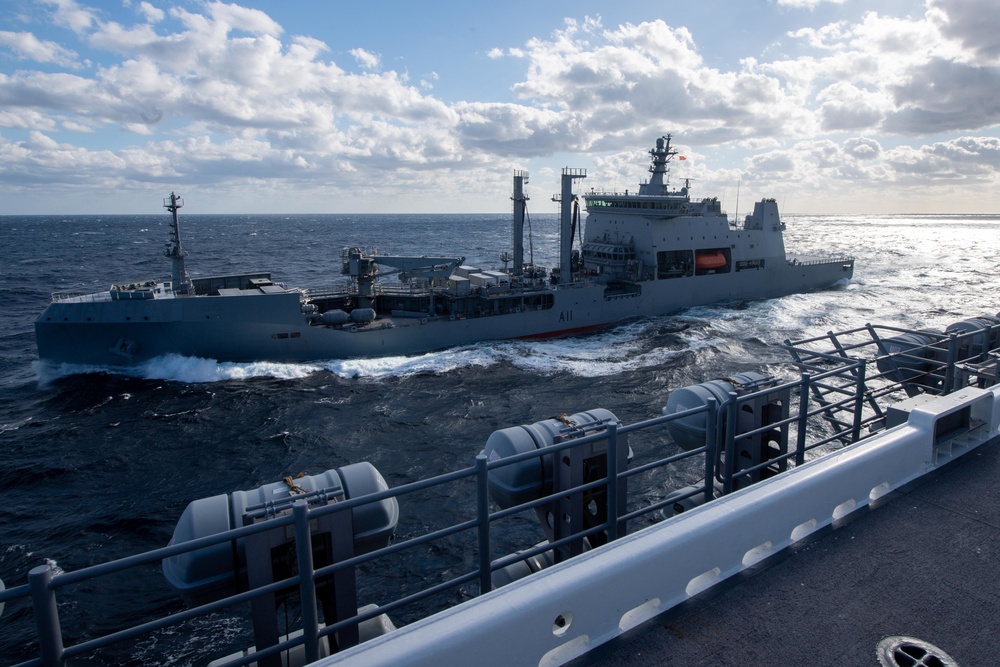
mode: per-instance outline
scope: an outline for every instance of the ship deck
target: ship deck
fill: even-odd
[[[949,655],[955,662],[901,662],[897,664],[955,664],[964,667],[996,664],[1000,643],[994,630],[1000,610],[1000,579],[997,575],[1000,547],[1000,443],[997,439],[884,498],[874,510],[865,508],[807,540],[570,663],[575,666],[726,665],[879,665],[875,647],[886,636],[906,636],[927,642]]]

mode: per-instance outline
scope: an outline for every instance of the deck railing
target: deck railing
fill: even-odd
[[[0,664],[23,659],[19,666],[60,666],[98,651],[98,661],[113,659],[113,647],[218,612],[242,614],[253,598],[279,593],[296,597],[301,621],[287,626],[280,642],[245,653],[253,638],[245,635],[214,647],[220,655],[236,653],[226,665],[262,664],[297,646],[307,662],[318,659],[323,644],[343,649],[355,642],[357,625],[385,614],[420,617],[492,590],[497,571],[600,535],[609,542],[646,525],[670,519],[673,514],[751,483],[756,477],[791,468],[893,425],[887,421],[887,408],[917,391],[946,394],[969,385],[993,385],[997,376],[997,345],[983,343],[1000,338],[1000,324],[971,333],[928,334],[930,345],[892,352],[890,341],[910,330],[872,325],[786,344],[799,375],[783,382],[773,379],[763,389],[742,393],[734,391],[721,403],[711,397],[702,405],[630,424],[613,421],[538,450],[492,460],[481,452],[469,467],[368,495],[314,507],[298,500],[287,515],[87,568],[62,573],[45,564],[29,571],[26,583],[0,591],[0,606],[6,602],[5,632],[19,632],[24,646],[34,634],[35,651],[0,658]],[[431,524],[382,549],[316,566],[312,548],[295,548],[297,575],[205,604],[174,610],[134,610],[126,615],[135,625],[97,636],[77,631],[69,642],[61,627],[64,614],[72,613],[75,626],[87,627],[87,611],[74,607],[68,586],[99,587],[101,578],[206,547],[230,543],[280,527],[296,545],[311,544],[310,526],[320,519],[394,497],[404,513],[411,496],[429,491],[455,505],[463,497],[472,499],[466,518],[442,525]],[[393,586],[396,577],[385,575],[377,593],[389,601],[320,624],[316,590],[341,572],[358,573],[366,579],[392,570],[394,559],[416,553],[424,556],[441,545],[456,541],[469,556],[469,567],[457,570],[428,560],[421,587]],[[588,446],[603,450],[604,475],[512,507],[499,509],[491,504],[488,482],[497,469],[538,457],[565,456]],[[580,494],[603,502],[606,520],[566,536],[523,548],[526,515],[543,514],[562,499]],[[753,466],[742,467],[736,452],[741,444],[780,431],[789,446]],[[706,434],[702,445],[685,452],[671,445],[670,423],[704,414]],[[780,405],[777,415],[749,428],[738,427],[744,406]],[[622,465],[621,447],[635,449],[634,465]],[[908,359],[927,363],[927,371],[904,365]],[[450,485],[472,486],[463,496]],[[619,489],[626,488],[629,493],[623,506]],[[661,493],[666,484],[676,492]]]
[[[59,292],[51,294],[51,302],[57,302],[68,301],[97,302],[110,301],[112,297],[110,291],[105,291],[101,292]]]
[[[804,259],[793,256],[788,258],[789,263],[796,266],[807,266],[833,264],[853,265],[856,259],[852,256],[836,256],[817,258]]]

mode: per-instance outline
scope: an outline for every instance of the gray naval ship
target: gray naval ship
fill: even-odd
[[[587,176],[584,169],[563,169],[560,195],[560,265],[550,270],[525,261],[523,236],[528,172],[514,172],[513,251],[501,272],[464,265],[464,258],[382,256],[353,248],[342,251],[342,273],[351,278],[346,288],[292,289],[273,281],[269,272],[193,278],[187,274],[178,213],[184,202],[173,193],[163,204],[172,213],[171,240],[165,253],[172,261],[171,278],[112,285],[109,290],[90,294],[56,294],[34,324],[40,360],[102,366],[129,365],[170,353],[227,361],[295,361],[413,354],[492,339],[539,338],[578,334],[640,316],[662,315],[688,307],[727,300],[761,299],[824,288],[852,277],[854,259],[786,255],[778,206],[773,199],[760,200],[742,222],[729,220],[717,198],[692,200],[688,185],[671,191],[668,181],[670,164],[677,153],[669,135],[657,139],[651,153],[650,179],[632,193],[590,191],[577,197],[572,183]],[[574,248],[580,197],[588,212],[582,247]]]

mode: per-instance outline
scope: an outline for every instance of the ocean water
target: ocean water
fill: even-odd
[[[493,342],[409,357],[296,364],[219,362],[169,356],[129,370],[48,367],[37,362],[32,323],[55,291],[104,290],[111,283],[167,275],[168,214],[144,216],[0,216],[0,494],[0,578],[9,586],[24,584],[28,570],[47,561],[70,571],[166,544],[184,507],[195,499],[269,483],[298,472],[315,473],[357,461],[371,461],[393,486],[470,465],[493,430],[597,407],[609,408],[626,424],[658,415],[671,389],[740,371],[793,375],[781,342],[872,323],[941,328],[958,320],[998,312],[994,261],[1000,254],[1000,216],[942,215],[851,216],[787,216],[786,246],[790,252],[855,255],[855,278],[830,290],[766,301],[717,304],[628,322],[603,332],[562,340]],[[496,269],[501,251],[511,248],[508,215],[388,216],[297,215],[208,216],[182,215],[184,243],[193,276],[266,269],[288,286],[321,286],[338,282],[342,246],[376,247],[386,254],[465,256],[468,263]],[[123,625],[134,602],[163,615],[184,607],[154,567],[96,590],[73,591],[61,608],[68,643]],[[196,665],[246,628],[244,619],[216,617],[102,653],[86,664]],[[0,621],[0,666],[33,656],[31,610],[9,604]],[[438,498],[401,505],[401,534],[420,524],[451,521],[463,498]],[[535,262],[553,267],[557,252],[555,215],[535,215],[530,222]],[[403,562],[399,578],[416,577],[426,563]],[[460,565],[465,555],[431,555],[448,567]],[[650,488],[650,501],[664,489]]]

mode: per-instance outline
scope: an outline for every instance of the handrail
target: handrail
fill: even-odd
[[[874,372],[878,361],[893,356],[880,347],[879,330],[905,333],[909,330],[869,326],[787,344],[801,372],[799,377],[739,395],[734,393],[720,405],[713,398],[700,406],[628,424],[613,421],[576,432],[549,446],[492,461],[478,453],[472,466],[374,493],[315,507],[300,501],[291,505],[292,512],[231,530],[69,572],[56,572],[49,566],[34,567],[26,584],[0,590],[0,601],[34,609],[39,655],[18,665],[65,666],[66,660],[224,609],[245,604],[257,597],[297,587],[302,591],[304,632],[252,655],[239,657],[229,664],[246,664],[302,644],[308,656],[316,655],[317,641],[385,613],[406,609],[442,594],[461,596],[465,586],[476,583],[480,595],[491,590],[495,571],[603,532],[610,542],[624,535],[637,519],[661,520],[661,511],[680,502],[708,503],[717,495],[716,480],[726,493],[765,470],[803,465],[811,453],[857,441],[886,426],[878,400],[897,400],[914,378],[893,379],[893,372]],[[404,508],[408,494],[464,483],[473,483],[476,501],[469,517],[443,526],[434,526],[381,549],[315,567],[310,558],[299,563],[299,574],[259,587],[97,637],[85,638],[65,647],[56,592],[84,581],[91,587],[101,577],[215,545],[230,543],[283,526],[293,531],[296,545],[310,538],[309,524],[317,519],[392,498]],[[476,552],[473,568],[438,574],[423,588],[398,595],[381,604],[320,627],[313,588],[317,581],[362,565],[372,569],[396,556],[471,532],[468,550]],[[511,507],[490,510],[489,475],[499,468],[570,451],[587,445],[603,447],[607,472],[601,477]],[[589,493],[604,493],[607,520],[578,532],[498,557],[492,551],[504,542],[503,520],[551,506],[562,498]],[[620,505],[618,490],[629,482],[663,472],[682,478],[699,476],[701,480],[675,494],[631,508]],[[736,468],[736,447],[768,432],[782,432],[788,441],[787,449],[747,468]],[[705,415],[705,443],[688,451],[660,451],[673,421]],[[936,375],[950,380],[934,391],[950,391],[976,381],[975,375],[956,374],[956,345],[973,340],[974,333],[937,337],[936,344],[948,340],[947,359],[938,363]],[[737,426],[742,408],[760,401],[779,401],[786,414],[749,428]],[[641,446],[650,459],[632,468],[619,469],[618,449],[629,435],[629,448],[638,448],[648,434],[655,436]],[[821,418],[834,426],[832,434],[817,434],[811,424]],[[981,352],[980,357],[998,358]]]
[[[855,263],[855,257],[846,255],[844,256],[835,256],[804,260],[799,259],[793,256],[788,259],[788,262],[796,266],[807,266],[833,264]]]

